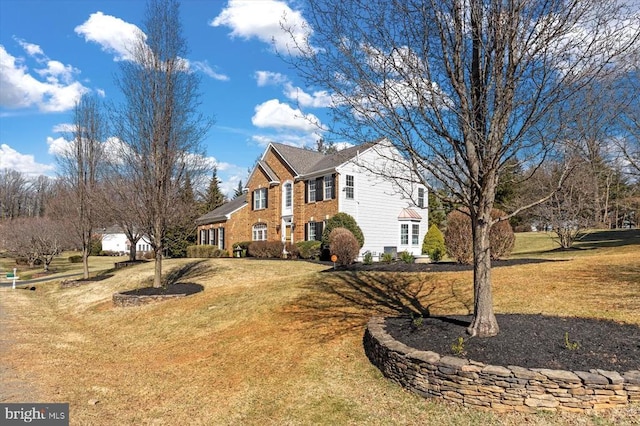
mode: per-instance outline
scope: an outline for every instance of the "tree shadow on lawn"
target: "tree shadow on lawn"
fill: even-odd
[[[153,287],[153,276],[146,279],[144,287],[139,288],[129,291],[121,292],[121,294],[132,295],[142,295],[193,294],[203,290],[203,285],[193,283],[198,279],[211,274],[221,268],[208,265],[206,260],[202,259],[197,261],[191,262],[171,270],[162,276],[162,286],[157,288]]]
[[[449,283],[437,282],[426,274],[406,273],[393,275],[386,273],[344,271],[339,273],[324,275],[321,281],[310,282],[307,287],[311,294],[306,293],[285,307],[285,312],[296,317],[307,328],[311,327],[320,341],[329,341],[354,332],[361,332],[372,316],[391,316],[430,317],[432,310],[470,313],[472,306],[472,295],[464,294],[456,289],[457,280],[453,280]]]
[[[640,245],[640,229],[618,229],[616,230],[605,230],[587,233],[586,235],[575,243],[576,248],[581,249],[591,249],[604,248],[619,247],[629,245]]]

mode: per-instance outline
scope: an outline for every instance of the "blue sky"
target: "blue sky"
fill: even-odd
[[[146,3],[142,0],[0,0],[0,169],[14,169],[31,176],[42,174],[56,176],[54,155],[65,143],[65,125],[71,124],[74,101],[83,93],[95,93],[106,101],[117,101],[120,95],[114,84],[119,61],[126,60],[126,44],[136,26],[142,27]],[[215,123],[203,143],[208,156],[216,163],[224,192],[233,192],[241,178],[245,183],[248,170],[270,141],[311,147],[321,135],[309,120],[322,124],[326,117],[329,100],[327,94],[311,87],[304,87],[284,61],[275,54],[272,41],[281,45],[289,40],[280,30],[279,22],[283,15],[299,23],[305,21],[298,1],[252,0],[183,0],[180,9],[184,35],[189,47],[188,63],[201,75],[202,113],[214,115]]]

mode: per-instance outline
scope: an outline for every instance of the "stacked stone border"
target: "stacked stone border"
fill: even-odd
[[[593,370],[586,372],[490,365],[466,359],[450,356],[444,356],[434,352],[416,350],[396,340],[386,332],[385,320],[381,317],[374,317],[368,323],[363,340],[365,352],[370,360],[386,377],[407,389],[425,397],[436,397],[468,406],[489,409],[499,412],[515,411],[532,413],[538,410],[581,412],[590,413],[600,410],[624,406],[633,403],[640,403],[640,369],[619,373],[615,371]]]
[[[156,302],[178,298],[185,297],[187,294],[177,294],[155,295],[130,295],[119,293],[115,293],[112,297],[113,304],[117,307],[125,307],[140,306]]]

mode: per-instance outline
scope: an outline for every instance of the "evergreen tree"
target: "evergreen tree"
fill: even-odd
[[[234,194],[234,199],[240,197],[238,196],[242,196],[244,192],[243,191],[243,185],[242,180],[240,180]]]
[[[223,204],[225,200],[223,195],[219,187],[220,182],[217,176],[217,169],[218,168],[214,167],[213,174],[211,179],[206,193],[205,194],[203,202],[201,205],[200,212],[204,214],[213,210]]]

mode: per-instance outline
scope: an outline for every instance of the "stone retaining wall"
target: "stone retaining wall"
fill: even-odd
[[[166,300],[176,298],[185,297],[187,294],[178,294],[156,295],[128,295],[120,293],[115,293],[112,297],[113,305],[119,307],[124,307],[139,306],[144,305],[158,301]]]
[[[384,318],[376,317],[369,321],[364,338],[364,349],[369,359],[388,378],[406,388],[425,397],[438,397],[468,406],[481,407],[501,412],[510,411],[533,412],[539,409],[555,411],[560,410],[579,412],[589,412],[622,406],[632,403],[640,403],[640,371],[636,370],[620,373],[614,371],[592,370],[588,372],[527,368],[515,366],[495,366],[451,356],[443,356],[434,352],[416,350],[396,340],[386,332]]]

